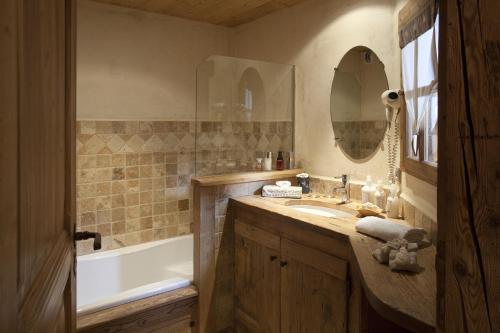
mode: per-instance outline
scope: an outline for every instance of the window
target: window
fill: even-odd
[[[405,102],[405,107],[402,113],[403,135],[403,144],[402,159],[405,172],[431,183],[436,184],[437,180],[437,168],[438,158],[437,151],[438,85],[438,57],[439,15],[433,15],[434,11],[429,9],[427,17],[416,16],[412,18],[406,26],[400,28],[400,45],[402,49],[402,77]],[[429,2],[430,9],[435,8],[433,3]],[[408,11],[403,14],[409,16]]]

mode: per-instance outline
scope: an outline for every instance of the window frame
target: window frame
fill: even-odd
[[[408,1],[398,14],[398,26],[399,44],[401,51],[400,71],[401,75],[400,78],[401,86],[403,86],[403,74],[402,51],[403,48],[435,25],[439,9],[439,2],[436,0],[416,0],[412,1]],[[419,179],[436,186],[437,184],[437,170],[439,162],[439,156],[437,163],[425,161],[425,129],[420,129],[417,138],[418,150],[419,148],[418,160],[411,157],[411,152],[407,151],[409,141],[411,138],[407,136],[408,117],[407,114],[406,99],[403,92],[402,97],[403,101],[400,111],[400,160],[401,170]],[[443,43],[440,32],[439,40],[439,44]],[[436,73],[438,81],[440,80],[440,74]],[[440,104],[439,100],[441,96],[438,96],[438,103]],[[438,52],[440,47],[436,45]]]
[[[409,139],[407,136],[407,117],[406,100],[403,91],[402,95],[403,101],[400,113],[401,126],[400,127],[400,136],[401,140],[400,151],[402,171],[437,187],[437,166],[432,163],[425,161],[425,134],[423,129],[420,129],[417,137],[417,141],[419,152],[418,156],[419,160],[416,160],[408,156],[407,148],[409,143]],[[402,81],[402,74],[401,76],[401,83]]]

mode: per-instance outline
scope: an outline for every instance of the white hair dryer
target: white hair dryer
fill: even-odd
[[[386,108],[386,118],[388,123],[389,129],[391,124],[394,114],[394,110],[397,109],[398,111],[401,106],[402,101],[401,103],[402,98],[401,97],[400,90],[387,90],[382,93],[381,98],[382,102]]]

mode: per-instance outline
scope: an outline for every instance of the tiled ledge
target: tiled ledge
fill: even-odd
[[[220,175],[206,176],[192,177],[192,184],[205,187],[209,186],[224,185],[243,183],[253,182],[258,181],[266,181],[293,177],[303,171],[300,169],[290,169],[279,171],[276,170],[272,171],[261,171],[241,173],[226,174]]]

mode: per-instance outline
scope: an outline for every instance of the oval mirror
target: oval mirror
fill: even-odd
[[[377,150],[384,137],[386,126],[385,109],[380,98],[381,94],[388,89],[388,83],[383,64],[372,50],[363,46],[358,46],[348,51],[343,57],[339,65],[335,70],[331,93],[331,105],[330,109],[333,129],[336,142],[344,153],[353,160],[364,160],[372,156]]]

